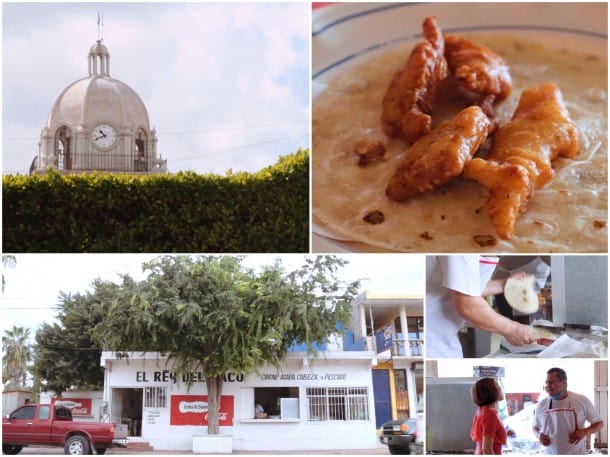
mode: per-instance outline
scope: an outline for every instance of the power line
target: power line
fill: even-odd
[[[259,128],[272,127],[307,124],[308,126],[308,121],[296,121],[292,122],[280,122],[276,123],[260,124],[245,126],[236,126],[218,127],[206,129],[194,130],[183,131],[167,132],[156,132],[160,135],[181,135],[202,133],[222,131],[242,130]]]
[[[234,126],[216,127],[205,129],[179,131],[157,132],[158,135],[165,135],[169,136],[174,135],[185,135],[223,131],[230,131],[251,129],[284,126],[302,124],[308,124],[308,121],[293,121],[289,122],[277,122],[262,124],[257,124],[241,126]],[[4,137],[3,141],[33,141],[39,139],[36,137]]]
[[[5,310],[55,310],[59,310],[64,308],[58,307],[4,307],[4,306],[0,309]]]
[[[299,135],[307,132],[294,132],[289,135],[273,139],[260,142],[223,149],[210,153],[200,154],[196,156],[185,157],[181,158],[171,158],[171,163],[183,161],[188,160],[200,159],[224,153],[243,149],[247,149],[264,145],[269,144],[276,143]]]

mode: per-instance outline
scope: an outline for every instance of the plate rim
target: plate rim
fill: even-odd
[[[414,33],[405,32],[387,39],[380,38],[366,44],[361,45],[359,49],[347,50],[343,52],[338,48],[330,53],[331,58],[325,56],[323,63],[318,61],[319,68],[316,64],[316,49],[319,42],[322,47],[327,32],[336,32],[336,27],[348,23],[353,20],[398,9],[407,9],[433,7],[437,7],[437,3],[387,3],[383,4],[351,3],[337,3],[314,11],[313,23],[315,16],[322,17],[327,13],[329,17],[328,22],[321,25],[319,29],[312,28],[312,59],[311,80],[315,81],[328,72],[343,64],[368,53],[400,43],[421,39],[423,35],[420,28]],[[495,34],[510,31],[526,31],[550,34],[561,34],[576,35],[605,41],[607,48],[608,34],[607,23],[605,32],[594,31],[576,26],[566,26],[538,24],[501,23],[483,24],[473,21],[473,25],[459,25],[443,27],[443,33],[473,33],[490,32]],[[583,4],[603,8],[607,3],[588,2]],[[492,3],[471,3],[471,7],[494,5],[499,5]],[[455,7],[460,5],[453,3],[447,6]]]
[[[326,39],[334,33],[343,34],[335,28],[340,25],[349,26],[349,21],[377,13],[387,13],[398,8],[411,11],[416,7],[436,6],[432,3],[370,4],[366,10],[367,4],[357,3],[349,4],[341,3],[336,5],[329,5],[313,13],[329,11],[328,17],[318,14],[322,25],[318,28],[312,27],[312,82],[324,84],[328,81],[325,77],[330,72],[345,63],[373,52],[382,49],[398,44],[421,39],[423,35],[419,29],[416,33],[404,32],[397,36],[386,38],[379,36],[366,43],[359,45],[360,49],[354,47],[343,52],[341,46],[334,49],[328,45],[333,42]],[[606,46],[606,55],[608,38],[607,27],[605,33],[584,29],[577,26],[538,25],[530,23],[524,24],[506,22],[499,24],[480,24],[473,20],[473,25],[457,25],[442,28],[448,33],[490,33],[499,34],[514,31],[523,31],[551,36],[563,35],[580,36],[584,40],[597,40]],[[349,250],[353,249],[352,243],[363,244],[378,251],[379,247],[357,239],[344,240],[344,235],[337,234],[341,239],[325,236],[323,232],[330,229],[322,221],[314,221],[312,204],[311,233],[311,250],[317,252],[322,252],[315,249],[315,235],[330,245]],[[316,49],[320,50],[325,60],[324,66],[316,68]],[[517,251],[522,254],[538,252],[537,250]],[[607,3],[594,3],[602,10]],[[349,13],[350,6],[356,10]],[[476,252],[487,252],[483,249]],[[355,252],[363,252],[358,248]],[[584,54],[588,50],[581,50]],[[312,92],[312,99],[316,98]]]

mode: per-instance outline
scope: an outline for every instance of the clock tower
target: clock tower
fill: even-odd
[[[134,90],[124,83],[110,76],[110,53],[99,38],[90,49],[88,56],[88,76],[74,82],[61,92],[51,109],[46,124],[42,130],[39,143],[39,152],[31,166],[30,173],[43,173],[50,168],[66,173],[91,171],[110,172],[153,173],[167,171],[166,161],[157,156],[157,139],[155,130],[150,128],[148,113],[142,100]]]

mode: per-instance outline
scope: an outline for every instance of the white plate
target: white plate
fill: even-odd
[[[312,94],[314,98],[321,93],[328,82],[349,69],[368,59],[375,53],[397,43],[421,40],[421,21],[428,16],[436,16],[444,33],[466,33],[470,35],[478,33],[516,33],[522,38],[539,42],[549,48],[565,48],[607,57],[607,3],[403,3],[340,3],[314,10],[312,16]],[[346,240],[344,235],[335,235],[313,221],[312,226],[312,252],[353,251],[380,250]]]

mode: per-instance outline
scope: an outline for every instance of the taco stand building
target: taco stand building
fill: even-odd
[[[424,394],[419,385],[422,336],[410,327],[419,327],[423,309],[423,299],[419,297],[373,295],[368,291],[361,294],[353,303],[352,327],[341,334],[331,335],[328,341],[317,346],[319,354],[313,358],[307,354],[304,346],[292,346],[279,368],[268,366],[246,377],[229,372],[225,374],[220,409],[220,436],[229,438],[229,449],[215,452],[248,451],[294,451],[372,449],[379,447],[377,429],[387,420],[408,417],[419,418],[422,413],[419,400]],[[150,446],[153,450],[180,451],[191,450],[195,453],[212,453],[211,437],[207,435],[207,394],[204,373],[199,371],[182,375],[175,372],[165,357],[155,353],[130,353],[125,357],[112,352],[102,352],[101,364],[105,368],[103,392],[65,392],[59,400],[77,406],[73,411],[76,420],[94,420],[119,423],[128,428],[130,447]],[[264,415],[257,415],[257,404],[264,409]]]
[[[227,372],[225,376],[220,407],[220,435],[231,435],[231,450],[260,451],[349,449],[373,449],[377,447],[371,368],[375,361],[375,354],[361,345],[358,350],[344,346],[344,339],[338,339],[325,345],[317,358],[311,358],[300,348],[292,348],[279,370],[272,366],[262,368],[259,372],[246,377]],[[207,434],[207,395],[204,373],[200,371],[178,376],[159,354],[130,353],[127,359],[117,357],[115,353],[103,352],[101,362],[105,369],[104,402],[104,419],[128,425],[130,437],[140,437],[155,450],[197,450],[199,439]],[[266,417],[257,418],[256,405],[262,406]]]

